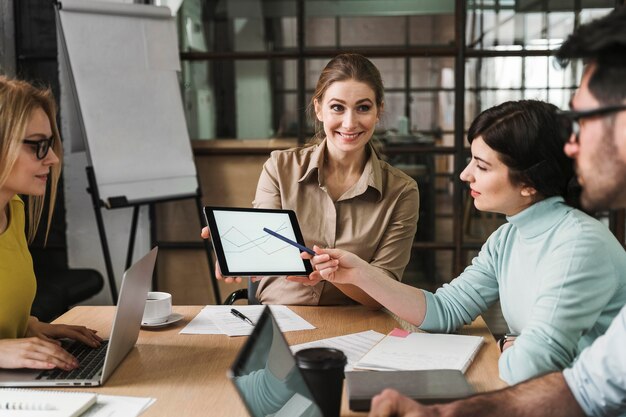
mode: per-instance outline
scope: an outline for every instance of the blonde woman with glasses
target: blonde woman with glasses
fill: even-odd
[[[79,365],[76,359],[61,347],[58,338],[69,338],[77,340],[96,348],[102,340],[94,331],[81,326],[55,325],[41,322],[29,314],[36,291],[36,281],[28,245],[33,239],[42,215],[46,193],[49,192],[49,210],[47,214],[47,234],[52,216],[57,186],[61,168],[62,148],[56,122],[56,105],[49,89],[39,89],[26,82],[0,76],[0,368],[73,369]],[[28,215],[25,214],[25,205],[20,195],[28,199]],[[26,218],[28,222],[28,242],[25,233]]]

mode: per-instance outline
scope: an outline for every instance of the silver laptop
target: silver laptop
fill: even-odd
[[[141,324],[147,294],[150,289],[158,248],[156,247],[130,267],[124,274],[119,294],[118,303],[110,337],[100,348],[93,349],[77,343],[67,349],[71,351],[76,345],[81,352],[71,352],[79,359],[80,367],[73,371],[51,370],[44,371],[27,369],[9,370],[0,370],[0,387],[78,386],[102,386],[134,346],[137,340]]]

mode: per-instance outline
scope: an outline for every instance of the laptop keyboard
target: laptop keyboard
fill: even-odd
[[[103,366],[108,344],[108,340],[104,340],[98,348],[92,348],[78,341],[74,341],[68,346],[64,348],[77,359],[80,364],[78,368],[70,371],[66,371],[59,369],[47,370],[40,373],[36,379],[49,380],[89,379],[90,379],[100,371]]]

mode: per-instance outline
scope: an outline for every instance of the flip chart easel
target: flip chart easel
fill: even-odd
[[[168,8],[145,5],[74,0],[62,0],[55,3],[56,7],[60,54],[67,65],[73,99],[88,160],[87,176],[113,302],[117,304],[117,289],[101,210],[134,207],[126,263],[126,269],[131,265],[140,206],[149,205],[153,214],[155,203],[192,198],[196,201],[200,223],[203,224],[201,193],[185,119],[178,78],[180,64],[175,22]],[[211,274],[212,289],[217,301],[221,300],[212,262],[210,243],[205,240],[204,245]],[[154,232],[150,238],[155,245]]]

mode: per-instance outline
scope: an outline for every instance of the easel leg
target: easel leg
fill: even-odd
[[[132,264],[133,253],[135,244],[135,240],[137,228],[138,218],[140,206],[139,205],[135,205],[133,210],[133,214],[130,233],[129,240],[125,269],[128,270]]]
[[[113,304],[117,306],[118,295],[116,282],[114,276],[109,248],[101,212],[101,205],[98,191],[92,166],[86,168],[89,186],[88,191],[92,197],[92,201],[101,242],[110,290]]]

